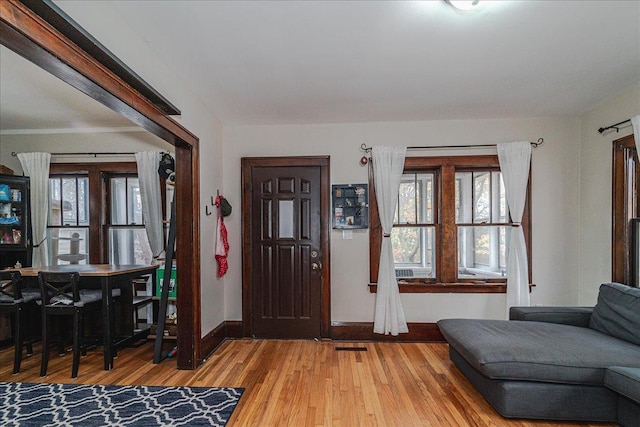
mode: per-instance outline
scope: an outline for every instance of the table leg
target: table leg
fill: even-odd
[[[101,285],[103,296],[103,340],[104,362],[104,370],[110,370],[113,368],[113,328],[112,301],[111,303],[112,296],[111,283],[108,277],[101,278]]]

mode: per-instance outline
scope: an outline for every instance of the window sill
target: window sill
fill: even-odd
[[[399,292],[402,293],[506,293],[506,284],[502,283],[484,283],[480,284],[466,283],[418,283],[414,284],[404,283],[399,283]],[[370,293],[377,293],[377,284],[369,284],[369,289]]]

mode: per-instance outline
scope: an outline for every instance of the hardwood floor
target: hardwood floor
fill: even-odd
[[[201,367],[193,371],[176,370],[175,359],[167,359],[157,366],[151,363],[153,348],[151,342],[140,347],[120,350],[113,371],[102,371],[102,353],[93,350],[81,361],[78,379],[71,380],[71,354],[60,357],[52,351],[47,378],[39,378],[39,353],[25,359],[20,374],[11,374],[13,355],[11,347],[0,351],[0,381],[158,385],[213,386],[245,387],[246,391],[227,426],[403,426],[509,426],[526,427],[569,426],[607,426],[612,424],[554,422],[504,419],[483,399],[449,360],[447,344],[371,342],[361,343],[242,339],[226,341]],[[340,351],[343,347],[367,349],[365,351]]]

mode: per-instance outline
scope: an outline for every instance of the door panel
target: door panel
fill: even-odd
[[[251,173],[251,212],[250,249],[251,269],[252,273],[250,302],[251,312],[251,333],[257,337],[286,338],[313,338],[321,336],[322,301],[322,252],[321,171],[320,167],[295,166],[289,167],[276,166],[272,167],[253,167]]]

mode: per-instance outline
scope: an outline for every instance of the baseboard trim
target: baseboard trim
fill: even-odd
[[[408,323],[409,332],[400,334],[396,336],[377,334],[373,332],[373,322],[332,322],[331,329],[331,339],[336,340],[353,341],[385,341],[408,342],[446,342],[436,323]]]
[[[331,322],[330,339],[338,341],[384,341],[407,342],[446,342],[436,323],[408,323],[409,333],[404,333],[397,336],[376,334],[373,331],[373,322]],[[200,363],[207,359],[226,339],[232,339],[243,338],[243,332],[242,321],[224,321],[208,334],[201,341],[201,354],[204,355]]]
[[[200,364],[214,353],[217,348],[228,338],[242,338],[242,321],[224,321],[204,337],[201,339],[201,355],[203,356],[199,363]]]

